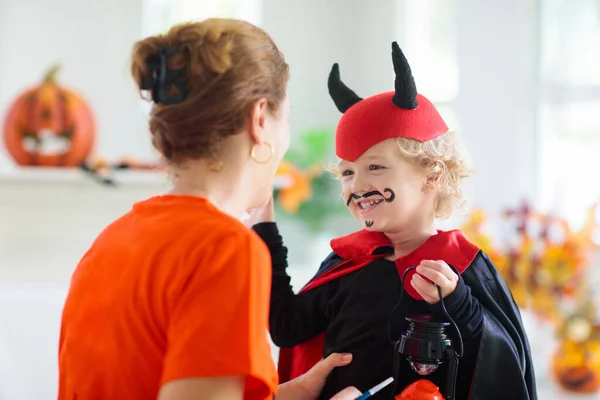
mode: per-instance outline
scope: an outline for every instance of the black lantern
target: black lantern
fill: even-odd
[[[408,362],[413,371],[420,375],[425,376],[429,375],[436,371],[440,365],[447,362],[447,370],[444,396],[445,400],[454,400],[459,360],[463,352],[462,338],[457,326],[446,310],[440,287],[437,286],[438,293],[443,311],[447,320],[436,320],[433,315],[427,314],[419,315],[405,318],[409,325],[407,330],[401,334],[400,339],[395,342],[394,367],[395,368],[394,377],[397,378],[397,373],[403,362]],[[401,304],[404,291],[404,283],[407,273],[417,267],[410,267],[402,275],[400,299],[390,317],[390,324],[395,311]],[[457,334],[457,345],[458,351],[454,349],[452,341],[447,334],[447,329],[451,324]]]

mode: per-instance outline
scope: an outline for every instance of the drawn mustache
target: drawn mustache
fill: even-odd
[[[352,201],[353,200],[358,200],[362,198],[366,198],[374,196],[379,196],[383,197],[386,202],[392,202],[395,198],[395,194],[393,190],[388,188],[386,188],[385,190],[384,188],[384,193],[389,193],[389,197],[387,197],[383,194],[377,190],[373,191],[367,192],[361,196],[354,193],[350,194],[346,205],[349,206],[349,205]]]

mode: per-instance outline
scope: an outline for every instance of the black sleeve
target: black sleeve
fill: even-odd
[[[287,266],[287,249],[284,245],[276,223],[269,222],[255,225],[253,229],[262,239],[268,247],[272,258],[272,272],[273,270],[269,321],[271,338],[276,346],[286,348],[293,347],[304,342],[325,331],[328,323],[325,313],[326,306],[337,285],[335,280],[301,294],[295,294],[290,284],[291,279],[286,271]]]
[[[465,283],[463,279],[459,277],[458,283],[456,289],[449,295],[444,298],[443,302],[449,314],[456,323],[460,331],[464,342],[468,342],[476,338],[481,334],[483,327],[483,313],[482,308],[479,302],[471,293],[471,289]],[[442,303],[440,302],[431,305],[432,313],[439,318],[444,318],[445,314],[442,307]]]
[[[457,376],[456,399],[467,399],[469,394],[478,356],[481,336],[484,324],[484,320],[482,307],[477,298],[472,295],[471,289],[465,282],[463,278],[459,275],[459,280],[456,289],[449,295],[443,299],[445,307],[449,314],[455,322],[460,331],[463,343],[463,356],[459,362],[459,367]],[[445,318],[441,302],[439,302],[431,306],[432,311],[438,318]],[[455,332],[450,332],[450,335],[455,341],[457,337]],[[457,349],[456,344],[453,348]]]

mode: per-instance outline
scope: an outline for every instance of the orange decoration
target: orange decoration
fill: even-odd
[[[432,382],[425,379],[421,379],[414,382],[403,390],[401,394],[395,396],[395,400],[444,400],[444,398],[440,392],[438,387]]]
[[[461,229],[467,237],[483,251],[488,255],[497,268],[504,267],[508,260],[501,252],[494,247],[492,237],[485,233],[485,228],[488,218],[485,212],[480,209],[475,209],[468,220]]]
[[[564,340],[559,346],[552,360],[552,374],[560,386],[565,390],[569,392],[580,393],[597,393],[600,389],[600,343],[593,341],[587,341],[580,344],[570,340]]]
[[[22,93],[9,108],[3,128],[5,145],[9,153],[19,166],[66,167],[72,167],[79,166],[89,155],[95,142],[96,130],[93,115],[88,105],[78,94],[56,83],[56,75],[61,66],[55,66],[46,75],[42,83]]]
[[[553,214],[535,212],[526,202],[520,208],[504,212],[506,218],[511,218],[516,225],[516,230],[502,249],[496,250],[484,230],[485,214],[480,210],[475,210],[463,228],[469,239],[489,254],[511,291],[519,307],[527,308],[537,317],[557,330],[558,345],[549,365],[552,377],[564,391],[575,393],[600,393],[600,325],[593,300],[593,282],[586,273],[593,267],[593,251],[599,248],[598,237],[600,230],[596,204],[589,208],[583,228],[575,231],[564,218]]]
[[[311,180],[316,176],[318,176],[321,172],[321,168],[314,168],[306,172],[302,171],[295,166],[287,162],[283,162],[280,166],[277,172],[278,176],[287,176],[291,181],[289,186],[281,189],[278,195],[278,200],[281,206],[286,212],[291,213],[297,212],[303,202],[309,199],[312,193],[311,184]]]

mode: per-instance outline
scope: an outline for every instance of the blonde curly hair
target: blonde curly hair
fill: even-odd
[[[435,186],[437,193],[435,208],[435,217],[439,219],[448,219],[455,210],[461,208],[466,202],[464,191],[462,186],[463,180],[471,175],[469,157],[461,142],[457,133],[452,130],[427,142],[420,142],[412,139],[402,138],[395,138],[402,157],[417,166],[424,174],[425,183]]]
[[[401,157],[414,165],[422,172],[425,183],[434,186],[437,192],[434,215],[438,219],[448,219],[454,211],[462,207],[466,202],[463,186],[463,181],[472,173],[469,156],[462,144],[458,134],[454,131],[450,131],[427,142],[421,142],[406,138],[395,138]],[[341,175],[338,165],[331,165],[325,168],[339,179]]]

